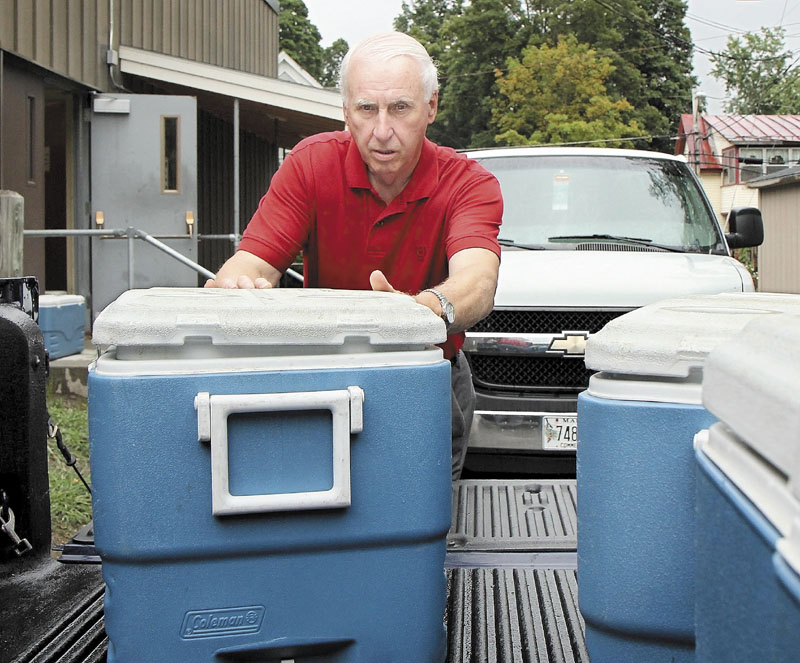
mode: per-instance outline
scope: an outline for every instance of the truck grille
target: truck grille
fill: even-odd
[[[469,358],[475,384],[486,389],[502,390],[574,393],[586,389],[592,371],[586,369],[582,357],[546,356],[509,356],[469,353]],[[607,310],[511,310],[497,309],[472,328],[470,332],[519,334],[524,333],[547,333],[560,334],[565,331],[587,331],[592,334],[600,331],[609,321],[627,312],[627,309]]]
[[[471,354],[470,361],[474,383],[492,389],[531,391],[539,390],[556,391],[576,391],[586,387],[592,372],[586,369],[582,358],[565,359],[559,356],[549,357],[508,357]]]
[[[609,321],[627,312],[629,309],[609,310],[579,310],[574,309],[566,310],[529,310],[495,309],[486,317],[469,330],[473,332],[504,333],[560,333],[564,331],[587,331],[592,334],[600,331]]]

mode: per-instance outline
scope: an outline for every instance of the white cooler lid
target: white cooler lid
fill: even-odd
[[[717,346],[709,355],[706,362],[702,390],[703,404],[747,445],[787,476],[792,493],[800,499],[800,315],[784,315],[763,317],[753,320],[735,337]]]
[[[53,293],[49,294],[44,294],[39,297],[39,308],[72,305],[85,305],[85,299],[83,296],[74,294],[56,294]]]
[[[603,329],[589,338],[586,349],[585,364],[588,369],[616,374],[673,378],[686,378],[701,371],[707,355],[720,343],[734,336],[750,321],[763,315],[790,312],[800,313],[800,295],[764,293],[725,293],[714,295],[693,295],[656,302],[627,313],[607,323]]]
[[[444,322],[429,309],[406,295],[369,291],[287,288],[249,290],[189,288],[152,288],[127,291],[103,310],[93,325],[93,343],[100,346],[135,347],[171,347],[184,345],[189,340],[224,346],[334,346],[340,345],[421,347],[446,341]]]

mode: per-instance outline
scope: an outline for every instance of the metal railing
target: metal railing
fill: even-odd
[[[39,230],[27,229],[23,231],[25,237],[78,237],[82,236],[127,239],[128,245],[128,289],[134,289],[135,259],[135,240],[141,240],[160,250],[175,260],[189,267],[209,279],[216,279],[216,274],[188,258],[179,252],[145,231],[134,227],[129,227],[124,229],[53,229]],[[198,235],[198,239],[207,240],[215,240],[222,239],[232,241],[237,244],[239,239],[235,234],[227,235]],[[286,274],[293,278],[302,282],[304,277],[293,269],[287,269]],[[163,239],[186,239],[189,235],[168,235],[159,237]]]

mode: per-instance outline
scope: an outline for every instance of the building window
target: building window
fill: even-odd
[[[179,149],[180,143],[179,138],[180,124],[178,116],[162,116],[161,139],[162,148],[161,152],[162,174],[161,180],[163,193],[177,193],[180,189],[180,168]]]
[[[763,168],[764,154],[763,148],[745,148],[739,149],[739,181],[742,183],[752,180],[762,175]]]
[[[773,173],[786,168],[789,166],[789,152],[788,148],[768,148],[766,151],[766,173],[768,174]]]
[[[738,163],[736,151],[735,147],[723,149],[721,161],[723,168],[724,184],[729,185],[733,185],[737,183]]]
[[[34,96],[27,96],[27,120],[28,124],[27,139],[27,147],[28,151],[27,160],[27,178],[29,183],[35,183],[36,177],[36,165],[35,158],[36,152],[35,148],[36,144],[36,105]]]

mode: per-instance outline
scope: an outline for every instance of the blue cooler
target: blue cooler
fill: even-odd
[[[96,318],[93,341],[105,349],[89,375],[89,414],[95,536],[106,583],[105,614],[109,663],[256,661],[396,663],[443,662],[446,653],[444,556],[451,515],[450,364],[434,344],[446,339],[443,322],[404,294],[294,289],[251,290],[158,288],[126,292]]]
[[[739,336],[719,346],[709,355],[703,387],[703,402],[721,421],[697,435],[697,517],[702,526],[697,529],[697,592],[696,607],[697,659],[704,662],[757,660],[795,662],[800,654],[800,467],[798,436],[800,429],[800,397],[797,390],[797,377],[800,373],[800,316],[768,316],[750,323]]]
[[[54,359],[80,353],[84,350],[84,343],[86,312],[85,298],[79,295],[67,294],[46,294],[39,297],[39,308],[38,323],[42,331],[44,344],[49,354],[50,359]]]
[[[691,296],[658,302],[619,317],[587,341],[586,367],[599,372],[591,376],[588,390],[578,397],[577,485],[579,602],[586,625],[586,643],[592,662],[693,661],[695,654],[694,603],[695,595],[694,435],[715,420],[700,402],[704,359],[714,346],[736,334],[749,320],[769,312],[793,309],[800,312],[800,297],[749,294]]]

